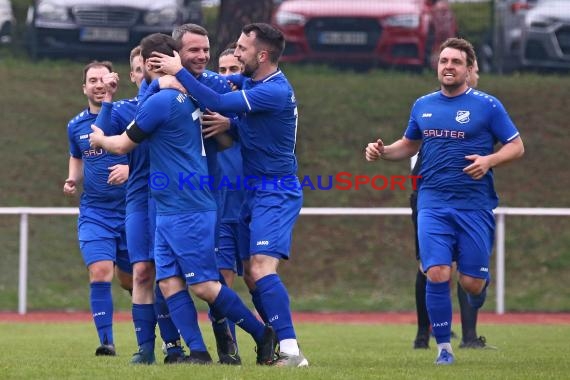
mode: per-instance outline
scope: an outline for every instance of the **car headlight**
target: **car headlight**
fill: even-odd
[[[69,20],[69,16],[67,8],[63,6],[47,1],[39,2],[36,10],[37,18],[50,21],[65,21]]]
[[[177,10],[174,8],[168,7],[170,8],[166,8],[154,11],[149,11],[145,14],[144,19],[145,24],[150,25],[166,25],[175,23],[177,20]]]
[[[397,15],[386,18],[383,23],[385,26],[394,27],[399,27],[412,29],[414,28],[418,28],[420,23],[420,16],[417,14],[404,14],[402,15]]]
[[[295,25],[300,26],[304,25],[306,21],[305,17],[301,14],[283,11],[278,11],[275,18],[277,25],[282,26],[291,26]]]

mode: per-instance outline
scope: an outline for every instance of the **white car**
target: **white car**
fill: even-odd
[[[0,44],[5,44],[11,42],[12,32],[15,22],[14,16],[13,15],[12,6],[9,0],[0,0]]]
[[[521,62],[524,67],[558,69],[570,69],[570,0],[538,0],[530,10],[526,13],[521,36]]]
[[[26,39],[32,59],[49,56],[78,57],[109,59],[116,57],[128,58],[129,51],[146,36],[153,33],[161,33],[170,34],[175,26],[186,23],[202,23],[202,10],[200,0],[35,0],[28,10],[26,25]]]
[[[504,71],[509,72],[518,69],[521,64],[521,38],[524,21],[526,14],[529,10],[536,2],[536,0],[495,0],[493,4],[494,10],[494,16],[493,35],[491,43],[493,52],[489,55],[494,55],[492,58],[486,57],[484,50],[480,61],[485,66],[485,59],[492,59],[494,67],[500,72]],[[487,71],[484,66],[482,71]]]

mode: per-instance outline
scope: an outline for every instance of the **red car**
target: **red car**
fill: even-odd
[[[273,16],[273,23],[285,34],[286,46],[283,58],[284,62],[316,61],[333,63],[421,67],[426,66],[434,66],[440,44],[447,38],[456,35],[457,28],[455,18],[447,1],[441,0],[286,0],[278,6]]]

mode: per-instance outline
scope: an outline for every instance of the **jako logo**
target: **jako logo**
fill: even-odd
[[[269,241],[257,241],[256,245],[259,246],[265,246],[269,245]]]
[[[94,312],[93,317],[104,316],[106,315],[106,312],[102,311],[102,312],[95,313]]]
[[[449,325],[449,324],[446,320],[446,322],[437,323],[433,323],[432,327],[444,327]]]
[[[487,272],[490,270],[486,267],[481,267],[480,270],[482,272]]]
[[[269,319],[269,321],[270,323],[275,321],[278,320],[278,315],[275,315],[275,316]]]
[[[190,278],[195,276],[195,273],[193,272],[189,272],[191,273],[186,273],[185,276],[186,278]]]

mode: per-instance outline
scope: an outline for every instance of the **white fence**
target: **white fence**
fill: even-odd
[[[570,208],[520,208],[500,207],[494,210],[497,224],[496,233],[496,314],[505,314],[505,291],[505,216],[509,215],[530,216],[570,216]],[[18,298],[18,314],[26,314],[27,308],[27,285],[28,263],[28,215],[77,215],[79,210],[75,208],[21,207],[0,207],[0,215],[20,215],[19,271]],[[341,215],[354,216],[393,215],[411,215],[411,210],[407,208],[309,208],[301,209],[301,215],[316,216],[337,216]]]

